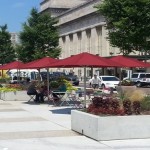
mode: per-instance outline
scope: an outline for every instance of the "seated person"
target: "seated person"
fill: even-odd
[[[66,92],[67,90],[66,84],[62,82],[58,88],[59,89],[52,91],[55,92]],[[56,94],[58,93],[53,93],[53,96],[55,100],[59,100],[59,95],[64,95],[66,93],[60,93]]]
[[[48,80],[44,80],[43,84],[41,86],[41,91],[46,97],[48,94],[47,81]],[[49,90],[50,90],[50,89],[49,88]]]
[[[44,96],[41,88],[37,88],[36,85],[36,81],[32,81],[29,85],[27,90],[27,94],[30,95],[36,95],[35,102],[44,102],[44,97],[43,99]]]

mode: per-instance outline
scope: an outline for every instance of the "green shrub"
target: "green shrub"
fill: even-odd
[[[19,91],[15,88],[11,88],[3,87],[1,89],[0,87],[0,92],[9,92],[13,91],[14,92]]]
[[[53,88],[58,88],[60,84],[59,83],[58,81],[51,81],[50,83],[50,87]]]
[[[0,83],[8,83],[10,80],[10,78],[0,78]]]
[[[122,81],[121,80],[121,85],[124,86],[131,86],[135,84],[131,81],[132,80],[127,79]]]
[[[150,109],[150,96],[145,96],[143,100],[141,102],[141,110],[149,111]]]

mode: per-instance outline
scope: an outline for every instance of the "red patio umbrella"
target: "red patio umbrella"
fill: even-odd
[[[120,64],[107,59],[102,57],[98,56],[85,52],[78,54],[64,59],[52,64],[49,64],[49,67],[63,67],[67,68],[76,67],[84,67],[84,92],[85,108],[86,106],[86,67],[96,67],[94,68],[99,67],[118,67],[122,66]]]
[[[13,61],[15,62],[11,62],[0,67],[1,70],[16,69],[21,69],[24,64],[25,63],[23,63],[19,61]]]
[[[133,58],[125,57],[127,56],[117,55],[119,56],[115,56],[109,59],[109,60],[113,61],[117,63],[119,63],[123,66],[120,67],[150,67],[150,64],[148,63],[143,62]]]
[[[47,68],[47,79],[49,79],[49,70],[47,66],[50,64],[55,63],[53,62],[58,62],[59,60],[53,58],[47,57],[43,57],[45,58],[38,59],[25,64],[24,65],[22,69],[24,68],[25,69],[34,69]],[[47,89],[48,93],[47,91],[49,97],[49,80],[47,80]]]
[[[63,67],[67,68],[76,67],[96,67],[94,68],[99,67],[119,67],[122,65],[120,64],[115,62],[102,57],[98,56],[85,52],[78,54],[64,59],[52,64],[49,64],[48,67]]]
[[[48,57],[43,57],[45,58],[38,59],[30,62],[23,65],[23,68],[30,69],[36,69],[45,68],[49,68],[47,67],[50,63],[51,64],[55,62],[57,62],[60,60]]]

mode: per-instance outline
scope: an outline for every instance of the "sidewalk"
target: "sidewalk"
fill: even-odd
[[[94,140],[87,137],[81,135],[71,130],[71,117],[70,113],[72,108],[66,107],[53,107],[52,105],[44,104],[39,105],[39,104],[29,103],[22,101],[2,101],[1,99],[0,104],[0,150],[77,150],[75,149],[82,150],[150,150],[150,139],[144,139],[126,140],[104,141],[98,142]]]

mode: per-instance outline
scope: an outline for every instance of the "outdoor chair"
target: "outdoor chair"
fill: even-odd
[[[34,102],[35,98],[36,95],[34,95],[26,94],[29,95],[30,99],[27,101],[29,102],[33,100]]]

